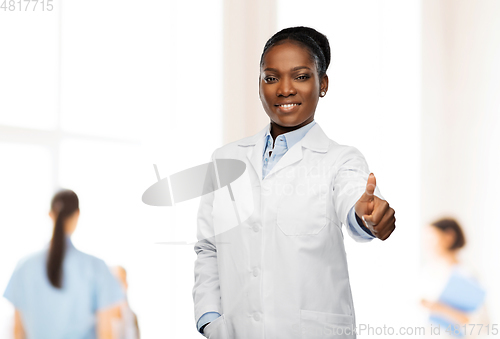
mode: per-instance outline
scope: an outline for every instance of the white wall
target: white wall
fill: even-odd
[[[269,120],[262,107],[258,92],[259,66],[260,57],[267,39],[276,32],[276,0],[260,0],[244,1],[224,0],[224,136],[224,144],[252,135],[261,130]]]
[[[444,214],[456,217],[465,229],[468,243],[464,251],[464,259],[478,271],[487,289],[487,301],[490,313],[490,323],[500,323],[500,277],[498,260],[499,254],[497,240],[500,236],[498,214],[500,182],[497,177],[500,172],[500,57],[500,2],[493,0],[477,1],[423,0],[423,42],[422,121],[422,188],[421,192],[422,220],[427,223]]]

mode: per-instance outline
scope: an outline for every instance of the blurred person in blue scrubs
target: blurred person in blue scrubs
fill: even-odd
[[[446,217],[430,223],[426,229],[425,238],[426,245],[428,246],[429,264],[424,267],[422,278],[423,297],[420,304],[428,311],[430,324],[441,329],[437,337],[435,332],[429,338],[435,338],[439,337],[446,338],[454,337],[471,338],[480,338],[487,335],[487,330],[478,331],[489,323],[489,319],[486,304],[484,300],[485,291],[479,282],[478,275],[474,267],[465,263],[462,256],[462,250],[467,243],[465,234],[457,219]]]
[[[119,315],[119,303],[125,299],[122,289],[103,260],[77,250],[72,243],[70,237],[76,228],[80,213],[78,196],[72,191],[65,189],[56,193],[52,200],[49,215],[54,223],[53,237],[47,248],[32,254],[19,261],[3,295],[15,306],[14,329],[14,338],[45,339],[113,339],[112,326],[112,319]]]
[[[120,283],[125,294],[126,298],[119,306],[120,308],[120,317],[114,319],[113,324],[113,329],[117,339],[140,339],[140,335],[137,317],[130,307],[128,300],[127,294],[128,288],[127,273],[124,267],[120,266],[116,266],[111,269],[113,274],[117,279]]]

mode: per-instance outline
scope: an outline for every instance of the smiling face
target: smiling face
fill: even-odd
[[[259,81],[259,93],[264,109],[272,122],[288,130],[297,129],[309,123],[314,119],[314,115],[321,91],[327,92],[329,78],[325,75],[320,81],[315,62],[306,48],[297,43],[288,40],[270,48],[264,56]]]

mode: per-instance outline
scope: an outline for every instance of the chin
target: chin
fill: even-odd
[[[273,115],[273,119],[270,120],[274,121],[277,124],[286,127],[290,127],[295,126],[301,123],[297,116],[289,115],[278,114],[274,113]]]

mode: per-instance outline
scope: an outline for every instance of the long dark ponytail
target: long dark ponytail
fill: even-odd
[[[76,193],[71,190],[63,189],[56,193],[52,199],[51,206],[51,210],[55,217],[55,222],[53,234],[48,255],[47,266],[47,275],[50,282],[55,288],[62,288],[62,266],[65,254],[65,230],[64,228],[66,219],[78,210],[79,210],[79,201]]]

